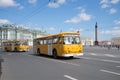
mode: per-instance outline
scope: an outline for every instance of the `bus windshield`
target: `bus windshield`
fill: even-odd
[[[64,44],[79,44],[80,42],[80,37],[77,35],[67,35],[63,37]]]

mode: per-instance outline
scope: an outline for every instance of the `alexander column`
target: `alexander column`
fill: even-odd
[[[96,21],[95,28],[95,46],[98,46],[98,37],[97,30],[98,28],[97,23]]]

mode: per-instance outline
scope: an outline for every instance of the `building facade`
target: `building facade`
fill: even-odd
[[[112,41],[110,40],[102,40],[104,41],[99,41],[99,46],[104,47],[112,46]]]
[[[112,41],[112,45],[115,46],[113,47],[120,46],[120,37],[113,37],[111,41]]]
[[[88,37],[81,37],[81,42],[83,46],[93,46],[93,42],[94,43],[92,38]]]
[[[42,32],[39,30],[33,30],[27,29],[23,27],[12,25],[1,25],[0,28],[0,45],[1,47],[2,42],[8,40],[28,40],[29,41],[29,45],[33,46],[32,45],[33,43],[33,39],[38,37],[43,36],[47,34],[46,32]]]

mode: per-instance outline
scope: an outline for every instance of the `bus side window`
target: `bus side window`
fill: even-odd
[[[45,44],[47,44],[47,40],[45,38],[44,43]]]
[[[43,45],[43,40],[40,40],[40,44]]]
[[[54,37],[53,40],[53,44],[57,44],[58,40],[58,37]]]
[[[37,43],[37,40],[33,40],[33,45],[37,45],[38,41]]]
[[[11,44],[13,43],[9,43],[9,46],[13,45]]]
[[[40,45],[40,40],[35,41],[37,42],[37,45]]]

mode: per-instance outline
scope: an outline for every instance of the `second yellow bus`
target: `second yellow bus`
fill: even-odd
[[[6,40],[8,41],[4,41],[2,44],[3,51],[29,51],[29,47],[28,42],[27,40]]]

